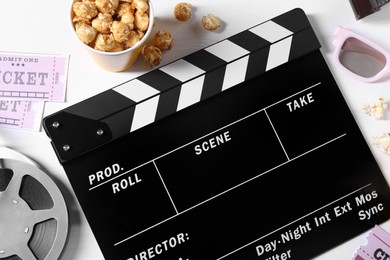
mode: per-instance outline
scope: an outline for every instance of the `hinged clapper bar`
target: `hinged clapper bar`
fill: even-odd
[[[251,79],[287,62],[291,61],[320,48],[320,44],[304,12],[300,9],[295,9],[291,11],[246,30],[164,66],[121,84],[111,89],[49,116],[44,119],[44,128],[51,140],[59,160],[63,163],[99,147],[106,143],[125,135],[176,112],[186,107],[215,95],[240,83]]]

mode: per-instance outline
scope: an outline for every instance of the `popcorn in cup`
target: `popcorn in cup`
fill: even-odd
[[[137,59],[141,51],[144,44],[151,33],[154,21],[154,17],[153,8],[150,0],[74,0],[71,5],[70,12],[70,19],[72,30],[78,41],[84,46],[87,51],[99,66],[109,71],[117,72],[124,71],[130,68]]]

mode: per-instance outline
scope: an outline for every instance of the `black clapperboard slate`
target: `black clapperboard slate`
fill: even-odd
[[[320,44],[304,12],[297,8],[138,77],[49,116],[44,119],[44,127],[52,142],[55,151],[71,183],[105,258],[115,260],[144,260],[149,259],[186,260],[204,260],[307,259],[312,258],[389,219],[390,213],[390,196],[389,187],[354,119],[320,51]]]

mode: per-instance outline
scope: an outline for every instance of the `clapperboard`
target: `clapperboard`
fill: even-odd
[[[390,196],[389,187],[355,121],[320,51],[320,44],[304,12],[299,8],[285,13],[124,83],[45,118],[44,125],[58,157],[66,172],[105,258],[113,260],[203,260],[310,259],[387,220],[390,215]]]

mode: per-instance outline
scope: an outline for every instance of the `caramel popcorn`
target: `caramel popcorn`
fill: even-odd
[[[159,65],[162,59],[162,51],[157,47],[153,45],[145,45],[142,50],[142,54],[145,62],[148,62],[150,66],[151,67]]]
[[[214,15],[212,14],[208,14],[207,16],[203,16],[202,19],[202,24],[205,29],[210,31],[218,29],[222,24],[220,19]]]
[[[166,30],[161,30],[157,31],[154,37],[154,45],[160,49],[161,50],[169,50],[172,48],[174,41],[174,39],[170,32]]]
[[[73,5],[74,16],[72,20],[78,37],[82,42],[97,50],[109,52],[120,51],[132,47],[143,38],[149,25],[149,4],[148,0],[77,0]]]
[[[91,23],[90,19],[75,15],[72,20],[75,25],[78,23],[82,24],[81,23],[91,24]]]
[[[94,2],[90,1],[84,1],[82,2],[75,2],[73,6],[73,10],[76,16],[80,17],[81,18],[90,19],[95,17],[96,15],[97,17],[98,12],[97,8]]]
[[[108,52],[123,50],[123,47],[116,41],[115,40],[113,35],[111,34],[103,34],[99,33],[96,38],[96,40],[94,48],[97,50]]]
[[[115,12],[115,11],[119,5],[119,0],[95,0],[95,3],[99,11],[103,13],[109,13],[113,15]]]
[[[92,27],[96,29],[97,31],[101,33],[106,34],[110,33],[112,24],[113,24],[113,19],[111,15],[107,13],[99,13],[97,17],[92,21]]]
[[[143,32],[132,30],[129,35],[127,40],[124,42],[125,46],[125,47],[130,48],[134,46],[143,38],[144,34]]]
[[[85,23],[78,23],[76,26],[76,33],[78,37],[83,43],[88,44],[94,41],[96,37],[97,33],[96,29],[95,29],[91,26]]]
[[[148,27],[149,23],[149,17],[147,13],[144,13],[137,10],[135,14],[135,26],[138,30],[142,31],[146,31]]]
[[[126,14],[131,13],[131,14],[134,13],[134,9],[135,10],[130,3],[120,3],[116,11],[117,17],[119,17],[119,18]]]
[[[135,28],[134,21],[135,23],[135,18],[133,14],[131,13],[125,13],[127,14],[123,14],[120,21],[124,23],[132,30]]]
[[[123,42],[127,40],[130,33],[130,29],[129,28],[125,23],[118,21],[114,21],[112,25],[111,30],[115,40],[118,42]]]
[[[192,5],[189,3],[182,2],[177,4],[176,5],[174,9],[174,15],[177,20],[181,21],[185,21],[189,20],[192,16]]]
[[[145,13],[149,8],[148,2],[145,0],[133,0],[131,4],[132,6],[140,12],[143,13]]]

